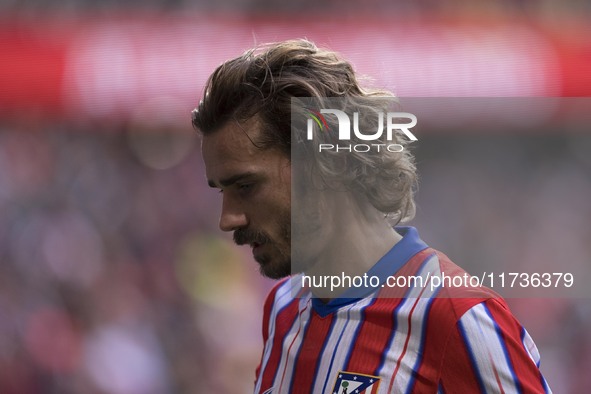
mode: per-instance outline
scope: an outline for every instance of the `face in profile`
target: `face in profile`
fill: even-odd
[[[258,119],[254,118],[241,124],[231,121],[218,130],[203,136],[202,151],[209,185],[220,190],[223,200],[219,226],[222,231],[233,232],[234,241],[240,245],[250,245],[254,259],[259,263],[261,274],[276,279],[288,276],[291,272],[291,164],[288,156],[277,149],[261,149],[255,145],[260,132]]]

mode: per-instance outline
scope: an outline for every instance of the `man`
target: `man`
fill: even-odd
[[[224,198],[219,228],[233,232],[235,243],[249,245],[263,275],[280,280],[268,296],[264,310],[263,335],[265,344],[255,383],[255,393],[514,393],[551,392],[538,368],[539,354],[530,336],[512,315],[502,299],[486,288],[432,286],[433,278],[466,274],[443,254],[426,246],[414,228],[390,226],[414,217],[415,168],[404,134],[384,135],[377,140],[382,148],[390,143],[398,149],[345,150],[328,154],[318,147],[324,142],[335,142],[335,121],[317,109],[339,104],[344,111],[351,108],[370,110],[376,98],[376,114],[390,105],[379,97],[393,97],[389,92],[361,88],[350,64],[333,52],[320,49],[307,40],[293,40],[250,51],[221,65],[208,80],[204,97],[193,114],[193,125],[203,134],[202,151],[209,185],[220,190]],[[340,276],[375,278],[377,282],[358,286],[344,281],[331,288],[302,280],[307,277],[335,278]],[[394,288],[388,280],[413,276],[427,281]],[[300,119],[307,116],[308,136]],[[300,105],[294,98],[312,98]],[[366,128],[369,121],[356,119]]]

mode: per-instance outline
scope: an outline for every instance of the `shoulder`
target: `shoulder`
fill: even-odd
[[[492,392],[513,392],[546,393],[551,392],[545,379],[539,369],[540,361],[540,354],[534,342],[526,330],[519,322],[502,299],[491,298],[472,307],[462,315],[457,325],[456,333],[450,341],[456,352],[446,356],[446,371],[444,375],[447,379],[456,375],[457,364],[463,360],[462,366],[469,366],[473,376],[481,391]]]
[[[441,382],[447,391],[470,392],[474,391],[489,392],[525,392],[540,393],[549,392],[548,386],[539,369],[540,356],[536,346],[531,337],[513,314],[503,298],[487,287],[450,286],[441,289],[431,308],[431,331],[438,345],[451,351],[443,351]],[[467,275],[465,271],[453,263],[442,253],[436,252],[441,272],[449,277]]]
[[[481,281],[479,277],[474,277],[450,260],[446,255],[439,251],[432,249],[433,254],[437,260],[437,266],[438,272],[432,274],[437,277],[437,282],[440,286],[436,297],[448,300],[447,307],[452,309],[455,320],[459,320],[468,310],[479,304],[492,300],[508,310],[505,302],[502,297],[491,289],[480,285]]]
[[[291,320],[291,316],[297,314],[299,300],[302,296],[301,280],[298,275],[285,278],[276,283],[269,292],[264,303],[263,316],[263,335],[266,339],[268,335],[270,326],[274,325],[277,320]]]
[[[287,277],[280,280],[276,283],[273,286],[269,292],[266,297],[265,303],[265,309],[267,309],[266,306],[270,306],[274,303],[278,293],[280,289],[284,288],[291,278]]]
[[[266,304],[272,304],[280,302],[284,302],[291,299],[292,300],[296,298],[301,298],[309,292],[308,288],[302,286],[302,274],[298,274],[286,277],[278,281],[271,289],[267,295],[266,300]]]
[[[264,316],[269,316],[273,309],[276,309],[288,304],[295,299],[299,292],[298,284],[302,281],[297,280],[297,277],[289,277],[282,279],[273,286],[267,295],[264,306]]]
[[[480,286],[471,286],[470,281],[471,275],[454,263],[444,254],[432,248],[424,250],[419,260],[415,263],[418,268],[415,272],[425,279],[425,288],[421,290],[422,303],[427,304],[428,312],[427,318],[429,327],[437,327],[437,336],[442,341],[446,341],[452,331],[456,331],[460,321],[466,317],[468,312],[474,309],[479,311],[484,306],[488,306],[498,314],[512,316],[507,305],[500,295],[488,288]]]

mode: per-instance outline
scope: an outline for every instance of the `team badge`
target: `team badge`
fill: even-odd
[[[379,377],[368,375],[343,371],[338,373],[336,381],[331,394],[373,394],[377,393],[380,381]]]

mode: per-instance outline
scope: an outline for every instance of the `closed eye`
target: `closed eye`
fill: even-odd
[[[249,192],[253,189],[254,185],[254,183],[244,183],[246,184],[241,184],[237,185],[238,187],[238,189],[241,194],[245,194]]]
[[[254,185],[253,183],[249,183],[247,184],[235,184],[233,188],[239,190],[237,191],[241,194],[245,194],[249,192],[252,188]],[[220,188],[219,190],[218,188],[218,193],[222,194],[224,193],[224,189]]]
[[[208,183],[210,187],[219,189],[218,193],[224,193],[224,190],[236,192],[242,195],[248,195],[255,187],[259,181],[260,176],[257,175],[251,172],[248,172],[234,175],[216,182],[210,179]],[[256,178],[257,180],[253,179]]]

